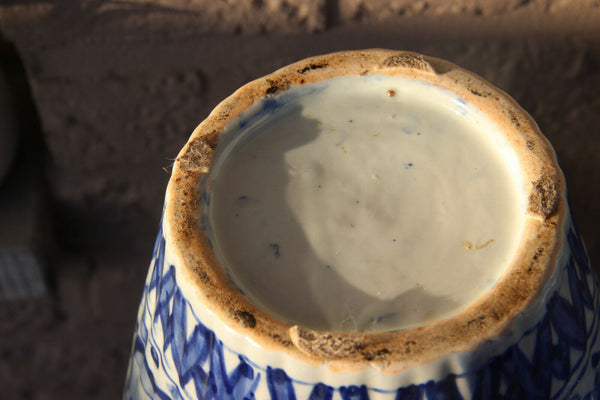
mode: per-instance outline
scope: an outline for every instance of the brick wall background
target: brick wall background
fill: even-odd
[[[44,236],[42,254],[51,278],[51,292],[42,298],[0,302],[0,399],[118,399],[124,378],[134,320],[159,219],[170,164],[193,129],[217,103],[242,84],[304,57],[338,50],[376,47],[410,50],[446,59],[477,73],[513,96],[534,118],[554,146],[567,179],[571,206],[594,262],[600,261],[600,236],[596,227],[600,221],[600,54],[600,0],[415,1],[403,0],[32,0],[6,0],[0,3],[0,34],[13,45],[22,64],[40,124],[30,123],[27,129],[38,129],[47,155],[30,156],[26,164],[40,164],[46,189],[41,197],[45,206],[30,206],[25,213],[42,208],[41,224],[27,223],[31,232],[24,240],[35,241]],[[4,230],[12,232],[23,222],[4,222]],[[35,120],[35,112],[22,117]]]

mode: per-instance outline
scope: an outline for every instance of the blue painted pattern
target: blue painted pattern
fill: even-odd
[[[254,399],[257,388],[263,379],[271,400],[296,400],[299,385],[311,385],[309,400],[368,400],[370,392],[386,393],[397,400],[454,399],[554,399],[587,400],[600,399],[600,344],[598,340],[599,321],[595,311],[600,309],[596,279],[582,243],[574,228],[568,232],[569,258],[564,268],[565,280],[562,290],[557,290],[547,302],[545,314],[538,323],[501,354],[491,358],[483,365],[458,375],[450,373],[445,379],[417,384],[388,391],[349,384],[335,388],[319,381],[311,384],[295,381],[292,376],[293,372],[267,366],[261,367],[245,356],[228,350],[214,332],[206,328],[196,316],[177,284],[175,266],[164,263],[165,239],[160,231],[156,242],[148,280],[145,286],[135,333],[132,354],[125,387],[125,399]],[[235,365],[225,362],[227,352],[236,357]],[[534,343],[534,348],[528,348],[522,343]]]

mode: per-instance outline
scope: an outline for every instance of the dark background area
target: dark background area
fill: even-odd
[[[596,229],[600,219],[600,2],[592,0],[571,1],[547,0],[491,2],[474,0],[446,1],[275,0],[255,1],[148,0],[140,1],[5,1],[0,4],[0,69],[6,78],[19,145],[9,172],[0,179],[0,286],[9,254],[31,254],[24,267],[44,272],[47,288],[0,300],[0,399],[119,399],[128,360],[136,313],[160,217],[170,165],[196,125],[223,99],[243,84],[301,58],[333,51],[374,47],[407,50],[443,58],[472,71],[509,93],[531,114],[554,147],[566,177],[572,211],[594,263],[600,261],[600,235]]]

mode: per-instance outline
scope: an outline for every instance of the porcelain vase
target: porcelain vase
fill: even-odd
[[[299,61],[244,86],[220,104],[194,132],[177,157],[167,191],[163,215],[138,314],[124,395],[125,399],[593,399],[600,398],[600,354],[597,279],[568,209],[565,182],[551,147],[530,116],[506,94],[475,75],[445,61],[408,52],[384,50],[367,50],[335,53]],[[205,210],[212,196],[202,180],[209,172],[225,126],[258,102],[277,98],[293,87],[314,84],[341,76],[364,76],[372,74],[398,76],[443,88],[489,116],[498,125],[516,154],[525,193],[526,222],[513,260],[497,283],[484,295],[454,315],[416,327],[375,332],[341,332],[313,329],[283,321],[249,300],[223,270],[212,246]],[[269,118],[267,106],[259,116]]]

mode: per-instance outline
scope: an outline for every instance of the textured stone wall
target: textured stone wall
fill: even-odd
[[[0,332],[12,339],[0,343],[0,397],[5,398],[118,398],[124,375],[134,317],[159,219],[170,165],[194,128],[217,103],[241,85],[286,64],[311,55],[340,50],[376,47],[409,50],[444,58],[477,73],[512,95],[534,118],[554,146],[567,178],[571,203],[594,262],[600,263],[600,237],[595,226],[600,220],[600,134],[600,0],[417,1],[401,0],[222,0],[148,0],[30,1],[10,0],[0,4],[0,32],[17,46],[28,75],[51,160],[46,170],[55,204],[55,237],[60,252],[55,270],[57,292],[52,298],[2,309]],[[58,377],[47,371],[63,371]]]

